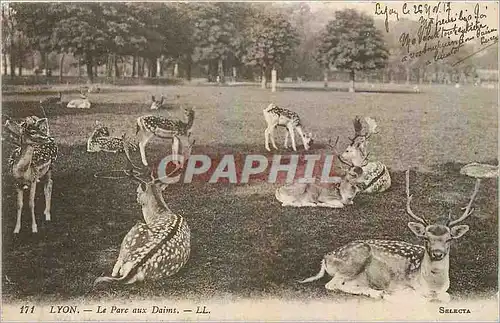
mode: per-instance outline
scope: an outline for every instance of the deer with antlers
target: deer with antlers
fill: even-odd
[[[400,241],[380,240],[358,240],[351,242],[324,256],[319,274],[298,282],[303,283],[311,282],[320,279],[327,273],[334,278],[324,286],[330,290],[337,290],[356,295],[363,295],[375,298],[388,298],[397,296],[399,292],[410,290],[417,295],[427,299],[447,302],[451,299],[447,291],[450,285],[449,274],[449,260],[450,244],[464,235],[469,229],[469,225],[456,225],[466,219],[473,213],[472,204],[479,190],[479,181],[477,181],[469,202],[463,214],[457,219],[451,220],[451,212],[445,217],[439,218],[433,223],[428,223],[424,218],[416,216],[411,209],[412,195],[409,194],[409,169],[406,173],[406,192],[407,196],[406,211],[409,216],[418,222],[409,222],[408,227],[416,236],[424,241],[424,246],[412,244]]]
[[[351,142],[345,150],[345,151],[337,154],[338,160],[350,167],[352,165],[362,167],[364,175],[363,192],[368,193],[380,193],[385,191],[391,187],[391,177],[386,165],[378,161],[372,162],[368,162],[369,153],[367,153],[367,147],[368,141],[373,134],[377,134],[377,124],[375,120],[369,117],[364,118],[368,126],[365,132],[363,134],[363,125],[360,118],[357,116],[353,121],[355,132],[354,138],[349,138]]]
[[[35,198],[37,183],[44,179],[45,210],[44,213],[46,221],[51,221],[51,202],[53,181],[52,178],[52,167],[57,158],[58,149],[54,139],[48,135],[48,122],[46,118],[39,118],[35,116],[29,116],[19,123],[17,123],[9,119],[4,123],[4,132],[10,133],[10,139],[17,147],[10,156],[8,162],[11,172],[16,184],[17,198],[17,218],[14,233],[19,233],[21,228],[21,218],[24,201],[24,191],[29,189],[29,205],[32,217],[32,233],[38,232],[35,214]]]
[[[177,164],[175,169],[163,178],[155,178],[152,170],[149,181],[144,179],[144,174],[131,162],[128,147],[124,146],[129,168],[128,175],[133,179],[139,182],[137,189],[137,202],[141,205],[144,222],[138,223],[127,233],[122,242],[118,258],[113,268],[111,276],[100,277],[95,280],[94,286],[102,282],[120,282],[126,284],[148,280],[159,280],[176,274],[188,261],[190,254],[190,230],[185,218],[172,212],[164,200],[163,192],[168,185],[176,183],[177,179],[170,176],[182,168],[182,164]],[[184,163],[190,154],[193,142],[184,153]]]
[[[310,146],[313,142],[313,138],[312,133],[305,133],[300,117],[297,113],[284,108],[279,107],[272,102],[263,112],[267,127],[265,131],[265,144],[266,150],[270,151],[269,144],[270,139],[274,149],[278,149],[275,143],[274,136],[274,131],[276,127],[286,127],[287,131],[284,143],[285,148],[288,148],[288,138],[291,138],[292,147],[294,151],[297,151],[294,131],[296,130],[302,139],[305,151],[309,150]]]
[[[174,120],[158,115],[148,115],[137,118],[136,134],[139,144],[139,149],[141,154],[141,158],[144,165],[148,167],[145,151],[146,144],[154,137],[165,139],[172,140],[172,154],[175,159],[185,142],[189,141],[194,123],[195,113],[192,108],[185,108],[184,113],[185,121],[179,120]]]
[[[96,120],[96,126],[87,141],[87,151],[92,153],[97,152],[107,152],[116,153],[123,152],[123,145],[124,141],[129,141],[124,132],[121,137],[114,137],[110,135],[109,128],[100,122]],[[136,150],[137,146],[133,143],[129,142],[130,146],[132,150]]]

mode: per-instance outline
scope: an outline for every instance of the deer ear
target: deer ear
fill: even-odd
[[[152,96],[152,100],[154,103],[155,99],[155,96],[153,94]]]
[[[409,221],[408,226],[413,233],[418,237],[422,237],[425,236],[425,227],[423,224],[415,222],[410,222]]]
[[[164,100],[164,96],[162,94],[160,104],[163,104]]]
[[[467,225],[459,225],[452,227],[450,230],[451,235],[453,239],[457,239],[464,235],[469,229],[469,226]]]

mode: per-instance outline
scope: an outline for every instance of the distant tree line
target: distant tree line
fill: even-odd
[[[264,88],[270,78],[272,69],[276,69],[280,78],[326,79],[335,71],[348,75],[353,85],[357,74],[363,77],[374,76],[388,82],[405,73],[407,81],[428,78],[429,74],[472,74],[474,66],[469,64],[454,70],[439,64],[428,66],[417,60],[411,64],[400,63],[401,47],[396,39],[384,33],[372,18],[351,9],[338,11],[322,31],[315,27],[315,16],[307,4],[295,3],[278,6],[271,3],[112,3],[30,3],[18,2],[2,4],[2,55],[4,75],[20,76],[24,67],[30,65],[29,58],[39,57],[39,68],[45,70],[58,67],[61,81],[69,62],[80,74],[82,67],[89,82],[93,81],[99,68],[109,78],[122,78],[126,72],[131,77],[151,77],[166,76],[168,66],[171,76],[189,79],[195,74],[203,74],[211,81],[224,82],[227,78],[262,79]],[[417,22],[402,21],[401,26],[407,29]]]

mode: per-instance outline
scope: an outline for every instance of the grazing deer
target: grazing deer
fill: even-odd
[[[114,153],[123,152],[123,147],[124,141],[128,140],[126,137],[125,133],[120,137],[111,137],[108,127],[104,125],[98,121],[96,121],[96,126],[87,141],[87,152],[110,152]],[[136,150],[137,148],[135,144],[129,142],[131,150]]]
[[[78,99],[74,99],[68,102],[67,107],[68,108],[87,109],[91,108],[91,104],[87,96],[88,90],[87,93],[82,89],[80,89],[80,98]]]
[[[46,221],[51,221],[51,199],[53,182],[52,177],[52,167],[57,158],[58,149],[53,137],[47,136],[48,128],[47,118],[29,117],[18,124],[8,120],[4,126],[7,131],[11,133],[13,139],[18,148],[13,151],[9,158],[9,166],[14,179],[16,183],[17,199],[17,218],[14,233],[19,233],[21,226],[21,218],[24,201],[24,190],[30,188],[29,201],[29,205],[32,217],[32,233],[38,232],[35,214],[35,197],[37,184],[41,179],[45,180],[44,192],[45,198],[45,210],[44,212]]]
[[[189,140],[194,122],[195,113],[193,109],[184,109],[185,121],[177,120],[172,120],[162,116],[154,115],[140,116],[137,120],[136,134],[139,142],[139,147],[143,164],[148,167],[148,165],[145,153],[145,148],[148,141],[154,137],[172,140],[172,153],[175,161],[181,148],[182,150],[183,141]]]
[[[449,274],[449,255],[451,242],[463,236],[470,228],[466,225],[456,225],[474,213],[471,207],[479,189],[479,181],[477,181],[472,195],[464,213],[458,219],[452,220],[451,213],[446,217],[440,218],[434,223],[430,224],[423,218],[416,216],[412,211],[410,206],[412,197],[409,193],[409,171],[406,171],[407,214],[418,222],[408,222],[409,229],[418,237],[424,240],[424,246],[416,245],[400,241],[380,240],[357,240],[349,243],[325,255],[321,263],[321,268],[318,274],[298,282],[303,283],[319,280],[327,273],[334,278],[324,286],[329,290],[339,290],[350,294],[361,295],[377,298],[384,298],[388,295],[397,296],[397,292],[402,292],[409,289],[421,297],[447,302],[451,299],[447,291],[450,285]]]
[[[275,193],[277,200],[281,202],[282,206],[305,207],[319,207],[342,208],[346,205],[352,205],[354,197],[360,190],[359,185],[363,180],[363,172],[361,167],[351,167],[344,175],[339,178],[339,182],[335,183],[295,183],[278,188]]]
[[[355,131],[355,135],[353,139],[349,138],[351,142],[342,154],[337,154],[338,159],[344,164],[362,167],[364,175],[363,192],[368,193],[380,193],[385,191],[391,187],[391,177],[386,165],[380,162],[367,162],[369,155],[367,152],[368,139],[374,134],[378,133],[376,129],[377,127],[375,120],[369,117],[364,118],[369,128],[362,134],[363,126],[359,117],[356,117],[353,122]]]
[[[267,108],[263,110],[264,117],[267,124],[267,127],[265,131],[265,144],[266,150],[270,151],[269,144],[269,137],[274,149],[278,149],[275,143],[274,136],[274,131],[277,126],[286,127],[287,131],[284,144],[285,148],[288,148],[288,138],[290,135],[293,150],[297,152],[295,140],[294,129],[298,132],[303,142],[305,150],[309,150],[310,146],[313,142],[312,133],[306,134],[298,114],[287,109],[281,108],[272,103]]]
[[[166,204],[162,193],[169,184],[173,182],[169,176],[181,168],[180,164],[165,178],[161,179],[155,178],[151,172],[151,181],[147,181],[138,176],[136,167],[132,163],[127,150],[125,150],[130,170],[129,175],[140,183],[137,188],[137,202],[141,205],[144,222],[138,223],[127,233],[122,242],[119,255],[112,271],[111,277],[100,277],[95,280],[94,286],[102,282],[120,282],[128,284],[145,280],[159,280],[176,274],[188,261],[190,254],[190,230],[184,217],[173,213]],[[190,154],[190,146],[187,153]]]

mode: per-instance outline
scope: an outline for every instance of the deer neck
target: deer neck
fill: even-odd
[[[21,150],[20,155],[16,161],[14,161],[13,168],[13,174],[15,178],[24,178],[26,175],[31,166],[34,152],[34,147],[31,145],[26,145],[21,148]]]
[[[436,291],[446,291],[449,287],[450,282],[449,279],[449,253],[441,260],[437,261],[431,261],[429,254],[425,252],[420,269],[420,280],[429,290]]]
[[[186,129],[189,130],[192,128],[194,121],[194,113],[191,113],[187,118],[186,125]]]
[[[163,197],[161,192],[154,186],[149,193],[145,202],[142,206],[143,215],[144,219],[147,224],[155,223],[157,220],[165,218],[165,216],[172,217],[173,215],[172,211],[168,207]]]

